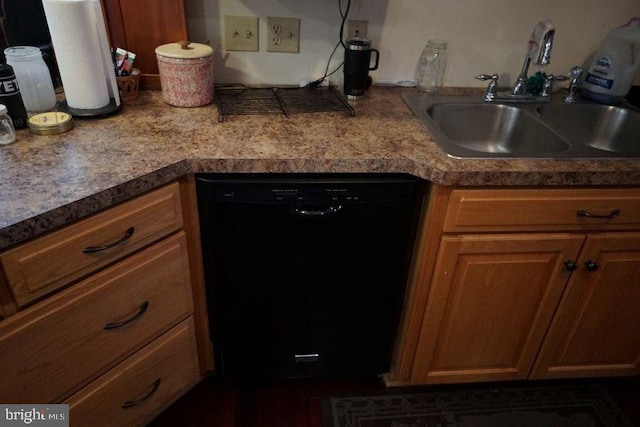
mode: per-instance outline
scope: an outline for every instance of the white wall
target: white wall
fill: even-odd
[[[349,18],[369,20],[368,37],[380,52],[380,67],[371,74],[375,82],[395,82],[412,79],[416,62],[427,39],[439,37],[448,41],[449,60],[445,80],[445,86],[483,86],[487,83],[475,81],[472,76],[481,73],[499,73],[503,84],[510,83],[520,70],[531,31],[540,19],[547,17],[555,24],[556,31],[552,60],[546,71],[555,74],[567,74],[571,65],[580,64],[598,47],[600,41],[609,30],[625,23],[633,16],[640,16],[640,0],[352,0]],[[340,17],[337,0],[185,0],[190,38],[194,41],[211,44],[215,50],[215,81],[221,83],[270,84],[296,84],[301,80],[321,77],[332,49],[338,40]],[[260,20],[259,32],[260,52],[226,52],[222,38],[224,15],[258,16]],[[296,17],[301,19],[300,54],[266,52],[266,16]],[[338,65],[344,56],[341,49],[332,65]]]

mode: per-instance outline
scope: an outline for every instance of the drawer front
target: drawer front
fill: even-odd
[[[552,189],[548,190],[528,189],[519,190],[452,190],[444,223],[444,232],[522,231],[565,230],[627,230],[640,228],[640,189]]]
[[[0,254],[0,258],[10,287],[19,306],[21,306],[62,286],[82,277],[137,250],[157,240],[182,227],[182,214],[180,200],[179,185],[174,183],[107,210],[101,213]]]
[[[85,280],[37,305],[6,319],[0,326],[0,402],[55,402],[97,376],[193,312],[185,234],[181,232]]]
[[[196,383],[199,379],[198,365],[193,320],[189,318],[110,371],[66,401],[70,406],[70,424],[78,427],[119,426],[143,426]]]

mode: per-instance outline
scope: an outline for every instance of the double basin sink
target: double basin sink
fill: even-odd
[[[611,106],[584,101],[569,104],[562,102],[561,98],[545,103],[515,103],[485,102],[478,96],[436,96],[416,92],[404,94],[403,98],[416,117],[424,124],[442,150],[450,156],[456,158],[607,158],[640,157],[640,111],[622,106]]]

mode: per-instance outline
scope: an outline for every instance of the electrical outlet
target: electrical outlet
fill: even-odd
[[[267,17],[267,52],[279,52],[298,53],[299,51],[300,25],[300,19],[294,18],[289,18]]]
[[[225,39],[225,49],[229,51],[246,51],[257,52],[259,44],[258,31],[258,17],[244,16],[236,16],[224,15],[225,25],[224,35]]]
[[[347,39],[352,39],[357,37],[362,38],[367,38],[367,33],[368,21],[364,20],[347,20]]]

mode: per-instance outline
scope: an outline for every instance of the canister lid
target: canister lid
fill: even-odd
[[[28,119],[28,126],[32,133],[40,135],[50,135],[62,133],[74,127],[74,124],[71,115],[63,112],[47,112],[43,113],[37,114]]]
[[[41,50],[37,47],[31,46],[13,46],[5,49],[4,52],[5,56],[13,60],[31,60],[35,58],[41,58],[42,54]]]
[[[213,48],[206,44],[194,43],[187,41],[178,41],[180,42],[166,44],[159,46],[155,49],[156,54],[173,58],[188,59],[201,58],[211,56],[213,53]]]

